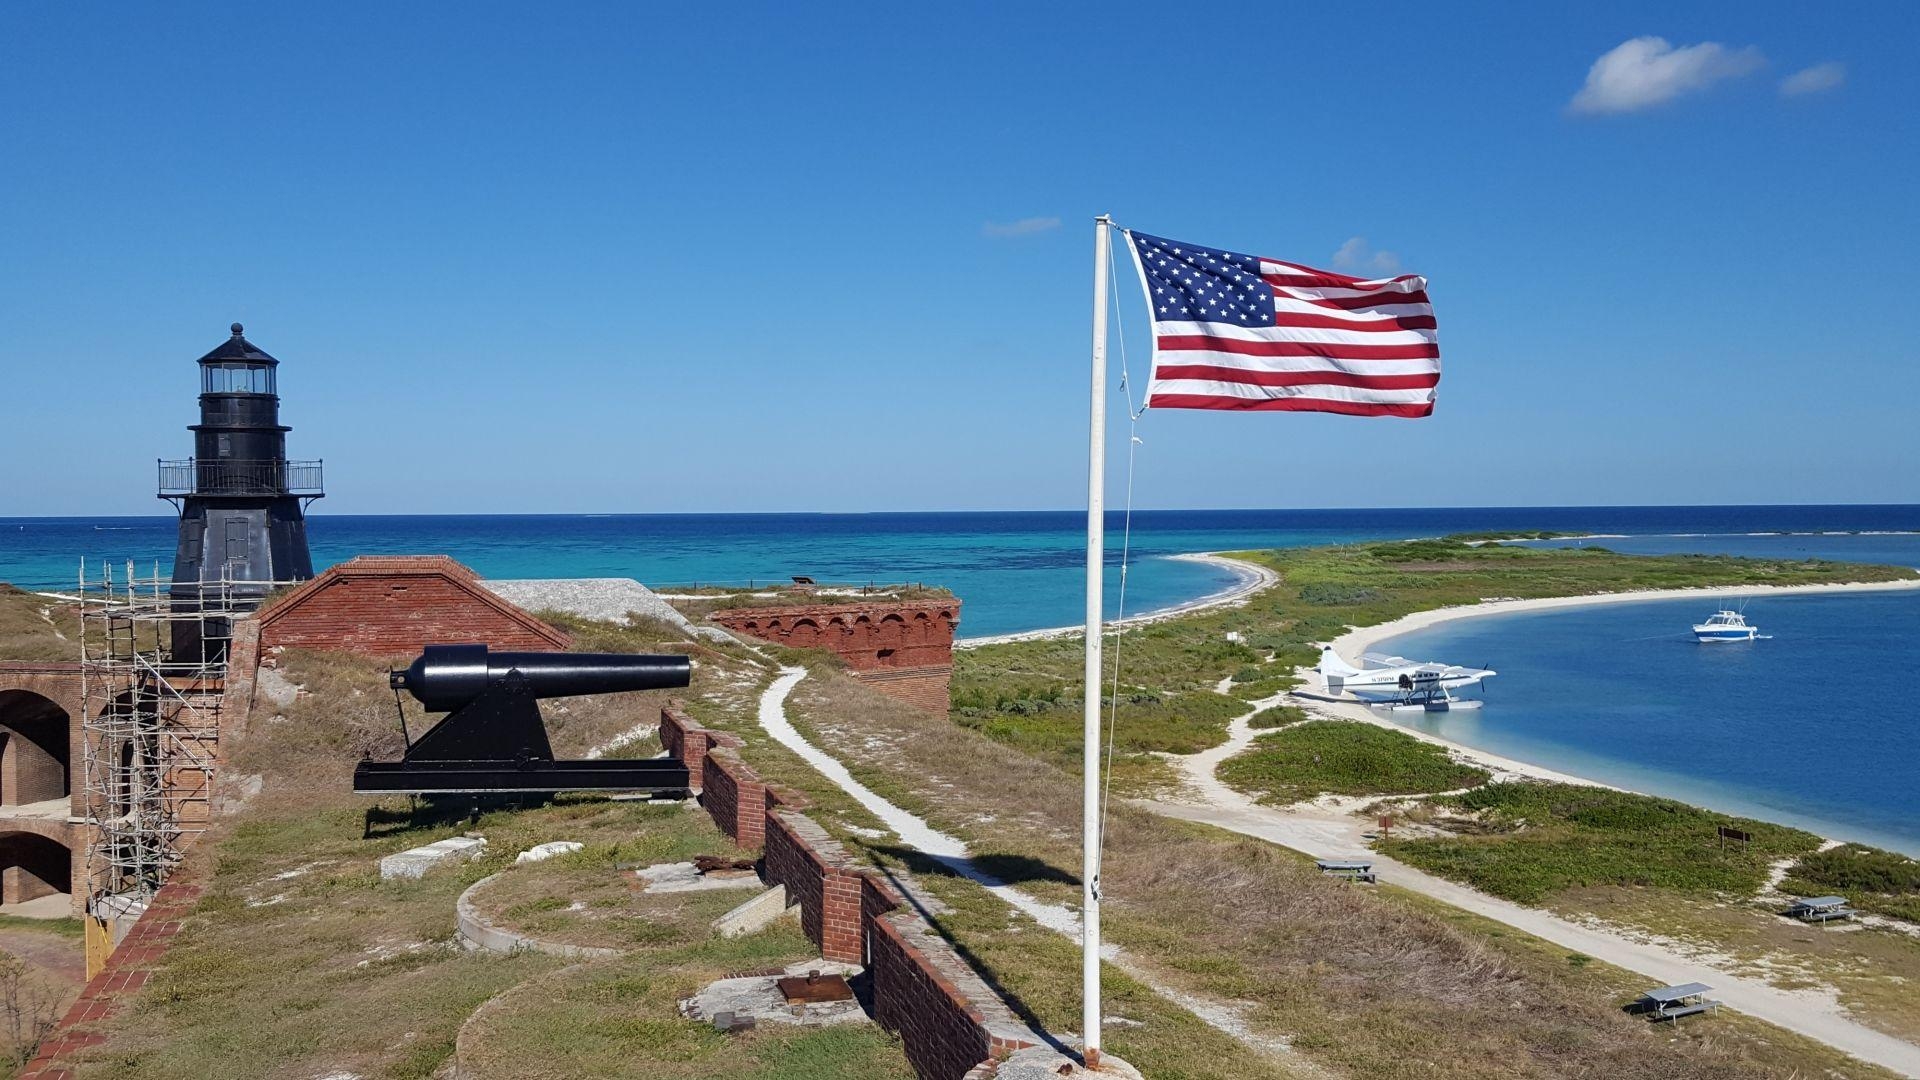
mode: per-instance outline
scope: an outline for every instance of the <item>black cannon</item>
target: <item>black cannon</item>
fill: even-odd
[[[412,738],[399,762],[361,761],[354,772],[356,793],[548,793],[573,790],[615,790],[684,795],[690,787],[684,763],[669,759],[555,760],[536,700],[543,698],[687,687],[692,671],[686,656],[515,652],[491,654],[485,644],[429,645],[412,665],[389,675],[393,690],[410,692],[428,711],[449,713],[416,740]]]

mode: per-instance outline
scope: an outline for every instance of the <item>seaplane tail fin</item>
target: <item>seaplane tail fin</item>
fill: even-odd
[[[1331,678],[1336,677],[1343,678],[1361,673],[1347,664],[1332,647],[1325,647],[1318,665],[1318,671],[1324,676]]]

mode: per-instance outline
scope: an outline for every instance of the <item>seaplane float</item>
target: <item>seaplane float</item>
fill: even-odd
[[[1483,679],[1497,675],[1496,671],[1435,663],[1417,663],[1398,656],[1368,653],[1360,658],[1361,668],[1352,667],[1330,647],[1324,649],[1317,669],[1330,695],[1349,694],[1372,706],[1398,710],[1439,711],[1480,708],[1481,700],[1453,698],[1451,691],[1479,684]]]

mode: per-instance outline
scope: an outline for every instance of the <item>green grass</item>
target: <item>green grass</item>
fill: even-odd
[[[1775,859],[1812,852],[1821,841],[1810,833],[1764,822],[1718,814],[1671,800],[1597,788],[1559,784],[1526,782],[1493,784],[1461,794],[1435,797],[1433,807],[1458,816],[1438,819],[1437,824],[1459,830],[1458,835],[1387,840],[1380,849],[1413,865],[1517,902],[1537,905],[1570,888],[1607,885],[1651,886],[1698,898],[1749,896],[1763,886],[1769,865]],[[1753,843],[1720,849],[1716,831],[1721,824],[1751,832]]]
[[[1257,730],[1266,730],[1299,723],[1307,719],[1308,714],[1298,706],[1280,705],[1261,710],[1248,720],[1248,727]]]
[[[1803,896],[1831,893],[1844,895],[1860,910],[1920,923],[1920,861],[1892,852],[1856,844],[1848,844],[1803,856],[1781,884],[1782,891]]]
[[[1217,776],[1230,785],[1269,804],[1286,805],[1326,795],[1404,795],[1448,791],[1485,783],[1491,775],[1479,768],[1455,762],[1445,749],[1401,733],[1357,722],[1320,720],[1297,725],[1258,738],[1250,749],[1222,763]]]
[[[72,916],[51,919],[33,918],[10,915],[0,915],[0,929],[9,930],[40,931],[51,935],[80,939],[84,933],[84,925],[80,919]]]

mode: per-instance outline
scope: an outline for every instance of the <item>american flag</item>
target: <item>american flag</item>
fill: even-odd
[[[1155,339],[1147,406],[1161,408],[1321,411],[1354,415],[1420,417],[1432,414],[1440,367],[1436,325],[1423,277],[1413,275],[1367,280],[1279,261],[1159,238],[1130,230],[1125,232],[1146,292]]]

